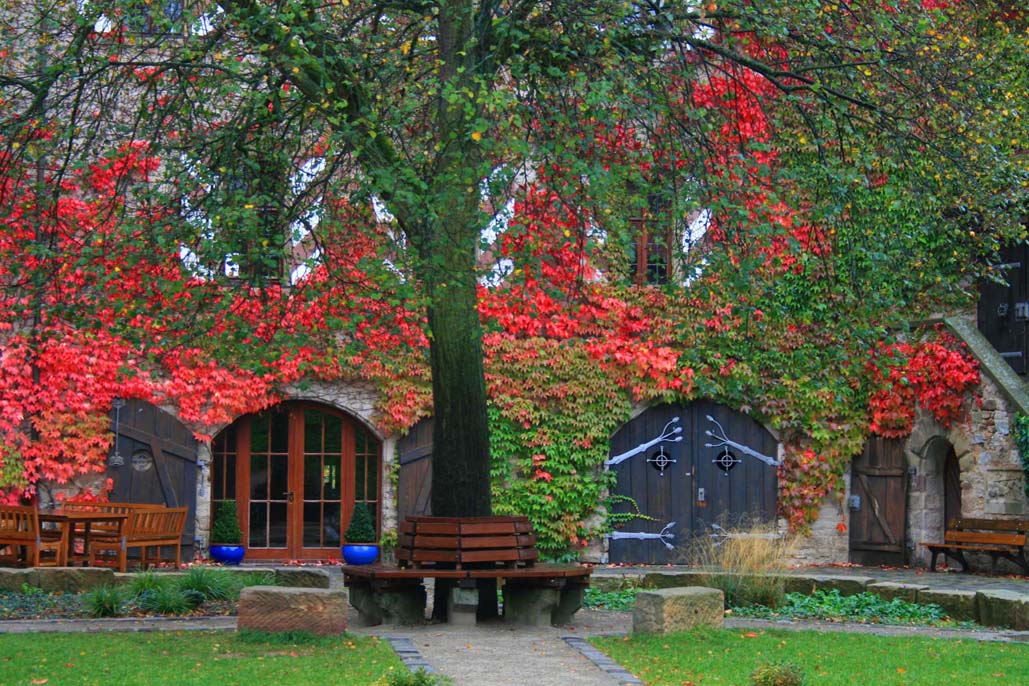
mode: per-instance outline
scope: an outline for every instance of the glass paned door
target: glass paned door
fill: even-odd
[[[313,559],[338,558],[345,528],[356,500],[367,503],[376,522],[379,518],[381,445],[373,435],[350,417],[332,409],[310,403],[285,403],[260,414],[243,417],[216,437],[213,446],[212,484],[214,500],[237,499],[249,559]]]
[[[249,467],[248,548],[252,551],[273,550],[283,556],[290,545],[289,534],[289,511],[294,496],[290,487],[289,414],[285,408],[277,408],[250,418],[249,445]]]
[[[343,485],[343,421],[341,417],[306,408],[303,413],[304,438],[303,443],[303,486],[302,543],[304,548],[338,548],[341,544],[342,507],[344,490]]]

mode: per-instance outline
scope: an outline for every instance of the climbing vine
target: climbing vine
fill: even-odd
[[[1016,415],[1015,424],[1015,439],[1019,451],[1025,483],[1025,494],[1029,497],[1029,417],[1020,413]]]

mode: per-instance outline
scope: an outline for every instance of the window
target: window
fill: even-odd
[[[632,265],[634,281],[639,285],[658,285],[668,283],[672,270],[672,248],[674,244],[672,227],[650,217],[631,220],[634,236]]]

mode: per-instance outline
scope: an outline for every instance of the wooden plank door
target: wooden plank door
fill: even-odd
[[[398,476],[398,522],[411,515],[431,515],[432,454],[433,444],[433,419],[427,418],[416,423],[407,434],[397,442],[397,459],[400,466]]]
[[[114,455],[108,460],[107,476],[113,480],[113,489],[109,496],[112,501],[119,502],[161,504],[170,507],[188,507],[189,511],[182,535],[183,557],[188,560],[193,556],[197,475],[197,443],[190,430],[170,414],[151,404],[137,400],[130,400],[116,413],[112,413],[112,422],[117,416],[117,432]]]
[[[775,522],[778,495],[777,468],[743,451],[737,445],[720,445],[723,438],[773,459],[777,458],[778,445],[773,436],[757,421],[728,407],[705,401],[698,401],[690,406],[696,428],[691,437],[692,450],[695,455],[693,492],[694,512],[692,535],[697,536],[711,536],[723,531],[749,531],[757,527],[769,527]]]
[[[851,509],[849,542],[851,562],[867,565],[903,565],[907,563],[906,518],[908,482],[902,440],[871,437],[861,455],[854,458],[852,466],[851,494],[860,499]]]
[[[691,434],[690,415],[682,405],[662,405],[651,408],[622,427],[611,439],[611,456],[620,455],[660,436],[666,427],[682,426],[684,441],[664,441],[612,467],[618,481],[611,511],[625,513],[638,510],[647,518],[636,518],[620,526],[619,530],[625,533],[658,533],[671,522],[675,522],[672,551],[656,539],[611,539],[609,551],[610,561],[617,563],[663,564],[683,561],[692,525],[691,483],[692,461],[688,438]],[[668,461],[664,469],[660,469],[662,455]],[[671,423],[677,416],[679,421]]]

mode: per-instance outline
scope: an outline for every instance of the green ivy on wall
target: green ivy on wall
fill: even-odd
[[[1022,466],[1024,478],[1026,496],[1029,496],[1029,416],[1018,413],[1015,419],[1015,439],[1018,448]]]

